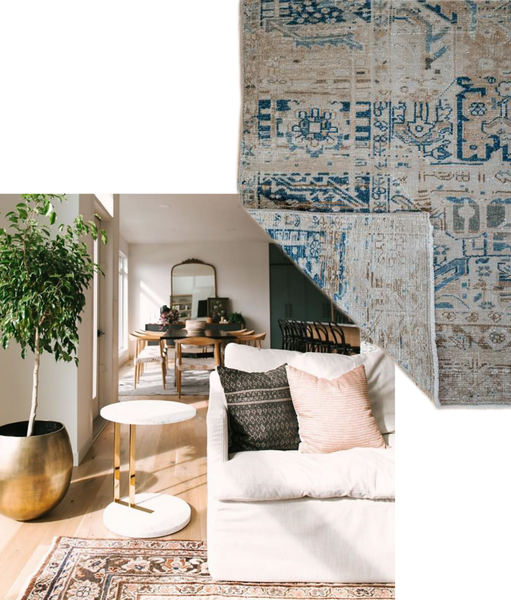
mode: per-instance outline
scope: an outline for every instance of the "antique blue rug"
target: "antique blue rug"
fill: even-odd
[[[356,236],[347,235],[346,242],[330,245],[345,270],[338,273],[338,285],[323,288],[368,333],[371,340],[386,349],[440,405],[506,405],[511,401],[511,2],[504,0],[243,0],[244,96],[240,189],[243,203],[298,264],[321,285],[322,256],[309,249],[293,256],[294,244],[286,244],[286,231],[305,240],[317,218],[326,218],[331,232],[357,228]],[[388,265],[395,260],[396,275],[384,268],[379,278],[373,253],[378,243]],[[429,237],[424,218],[433,226],[434,253],[429,253],[430,268],[423,268]],[[386,214],[382,244],[370,215]],[[288,211],[310,215],[305,224],[293,226]],[[388,243],[391,227],[401,230],[400,244]],[[426,309],[431,302],[430,271],[434,273],[434,310]],[[407,269],[402,253],[410,264],[418,265],[405,284]],[[382,286],[392,287],[393,294],[381,295]],[[365,303],[365,313],[360,315],[360,303]],[[418,330],[410,327],[420,320]],[[274,227],[280,213],[280,227]]]
[[[363,337],[384,348],[391,354],[428,394],[435,396],[436,345],[432,324],[433,292],[432,248],[429,218],[421,213],[390,215],[386,214],[344,215],[323,213],[315,215],[308,212],[259,210],[249,212],[256,220],[282,248],[319,287],[332,298],[342,311],[350,316],[362,328]],[[417,258],[413,261],[409,260],[410,255]]]

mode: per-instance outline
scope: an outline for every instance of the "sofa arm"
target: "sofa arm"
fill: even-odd
[[[228,433],[227,414],[225,398],[217,371],[211,373],[210,380],[210,385],[209,406],[207,416],[207,453],[208,467],[224,462],[228,460]]]

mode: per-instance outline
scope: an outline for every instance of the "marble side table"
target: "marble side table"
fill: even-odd
[[[112,532],[122,536],[137,538],[150,538],[166,536],[180,530],[189,523],[191,516],[190,506],[182,499],[166,494],[150,493],[136,494],[135,448],[136,444],[136,425],[158,425],[182,422],[194,417],[197,413],[194,408],[179,402],[165,401],[142,400],[140,401],[125,401],[112,404],[101,409],[101,416],[114,423],[114,501],[106,507],[103,517],[104,524]],[[129,424],[129,497],[120,498],[121,471],[120,448],[120,424]]]

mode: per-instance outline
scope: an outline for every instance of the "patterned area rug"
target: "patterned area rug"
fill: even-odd
[[[214,600],[221,598],[264,598],[269,600],[278,598],[305,599],[321,598],[336,599],[386,599],[395,598],[394,586],[386,584],[368,586],[324,584],[268,584],[213,581],[207,571],[205,543],[198,541],[92,540],[62,537],[57,539],[54,547],[22,596],[21,600],[65,599],[108,600],[166,600],[197,597]]]
[[[170,364],[167,373],[165,390],[162,386],[162,379],[160,366],[148,364],[137,385],[135,390],[133,386],[134,380],[134,368],[119,381],[119,396],[132,396],[177,395],[174,377],[174,367]],[[206,371],[187,371],[182,376],[182,396],[197,395],[209,395],[209,377],[210,373]]]
[[[323,213],[350,214],[364,227],[363,213],[387,213],[390,222],[398,213],[410,216],[408,229],[419,235],[412,214],[426,213],[434,229],[435,320],[422,323],[421,332],[435,326],[439,373],[439,402],[444,405],[495,405],[511,403],[511,3],[507,0],[484,2],[455,0],[243,0],[244,74],[244,109],[240,186],[244,206],[250,210],[306,211],[318,216]],[[404,366],[421,361],[410,344],[413,331],[392,341],[403,313],[390,304],[382,304],[376,313],[372,307],[365,323],[375,328],[383,313],[392,326],[379,342]],[[367,278],[366,265],[352,265],[352,277]],[[429,303],[427,284],[415,299],[417,307]],[[421,248],[407,248],[409,262],[419,264]],[[366,292],[378,298],[380,281],[370,281]],[[387,261],[398,258],[401,248],[386,247]],[[355,307],[357,300],[348,289],[343,302]],[[414,365],[410,374],[419,384],[424,376]],[[311,255],[312,270],[319,269],[320,260]],[[405,310],[416,310],[411,299]],[[368,240],[375,234],[367,224]],[[393,351],[401,344],[401,357]]]
[[[430,242],[430,225],[427,215],[368,215],[361,218],[357,215],[341,215],[301,213],[293,211],[250,211],[253,217],[318,286],[334,299],[337,305],[361,327],[363,337],[384,348],[414,377],[417,384],[431,396],[435,396],[436,350],[432,320],[433,300],[432,246]],[[411,254],[417,256],[415,261],[408,260]]]

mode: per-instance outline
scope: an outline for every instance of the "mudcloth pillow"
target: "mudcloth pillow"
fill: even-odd
[[[329,453],[359,447],[385,448],[385,443],[371,410],[368,388],[364,365],[361,365],[332,380],[322,379],[290,366],[286,366],[293,404],[298,415],[300,442],[299,450],[303,453]]]
[[[291,398],[285,364],[275,369],[261,373],[251,373],[225,367],[218,367],[217,371],[225,394],[228,414],[229,452],[264,450],[297,450],[299,445],[298,422]]]

